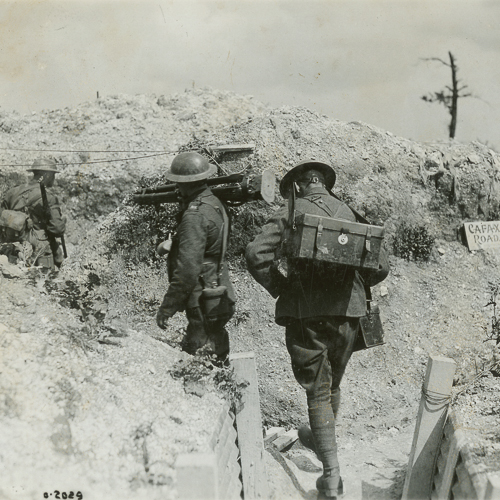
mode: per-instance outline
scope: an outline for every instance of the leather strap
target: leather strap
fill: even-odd
[[[356,210],[349,205],[343,201],[332,192],[334,191],[329,190],[328,192],[335,198],[345,204],[354,214],[358,220],[358,222],[371,225],[371,223],[363,216]]]
[[[229,229],[229,219],[224,206],[221,201],[221,206],[215,204],[209,201],[205,201],[203,196],[199,201],[210,206],[222,216],[223,222],[221,229],[222,236],[221,251],[220,258],[215,262],[217,265],[217,273],[218,283],[220,286],[220,280],[222,272],[222,265],[226,255],[228,239]],[[205,257],[205,259],[209,259],[209,257]]]
[[[370,312],[371,308],[372,296],[371,289],[368,285],[364,285],[366,295],[367,305],[367,311]]]

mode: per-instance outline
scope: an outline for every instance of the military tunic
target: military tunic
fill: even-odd
[[[221,202],[208,187],[196,193],[182,214],[168,259],[169,287],[160,308],[169,318],[179,311],[185,311],[189,323],[187,333],[183,343],[184,350],[192,353],[205,344],[212,337],[216,345],[215,352],[219,355],[228,354],[229,346],[224,326],[234,313],[235,294],[230,280],[226,262],[220,262],[222,249],[223,229],[223,220],[222,212],[225,208]],[[204,286],[210,287],[216,284],[226,286],[228,299],[231,306],[231,312],[228,316],[207,324],[203,317],[200,307],[201,292]],[[218,275],[219,264],[221,266],[220,279]]]
[[[301,273],[293,274],[287,279],[277,271],[276,265],[280,257],[279,253],[284,238],[289,216],[287,205],[277,211],[263,228],[261,233],[247,246],[246,254],[249,270],[255,279],[266,288],[273,297],[278,297],[276,305],[276,322],[281,325],[285,325],[288,318],[308,318],[322,316],[340,316],[358,318],[366,315],[366,297],[363,278],[359,272],[350,269],[333,277],[326,273],[318,274],[313,266],[308,274]],[[295,210],[298,215],[305,213],[356,222],[356,217],[346,204],[333,197],[322,187],[313,187],[305,197],[295,199]],[[388,272],[387,256],[382,252],[379,271],[365,277],[369,281],[368,285],[372,286],[384,279]]]

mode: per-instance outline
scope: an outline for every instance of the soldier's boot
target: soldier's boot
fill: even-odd
[[[55,270],[54,259],[52,255],[52,254],[48,255],[39,256],[34,265],[40,266],[46,271],[51,270]]]
[[[323,475],[318,478],[316,482],[316,487],[321,496],[317,497],[322,500],[337,498],[344,494],[343,483],[340,472],[338,467],[334,469],[328,469],[324,471]]]

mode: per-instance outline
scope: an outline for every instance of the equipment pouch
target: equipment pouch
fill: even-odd
[[[0,228],[3,234],[3,239],[7,242],[21,242],[25,240],[29,232],[33,226],[32,220],[30,219],[29,215],[23,212],[15,210],[3,210],[0,215]]]
[[[230,313],[230,308],[229,299],[227,293],[227,287],[222,285],[211,288],[203,288],[200,300],[200,306],[205,317],[208,320],[226,316]]]
[[[384,344],[384,332],[380,317],[380,313],[378,305],[372,305],[365,316],[360,318],[360,328],[359,328],[353,351],[357,351],[373,347]]]

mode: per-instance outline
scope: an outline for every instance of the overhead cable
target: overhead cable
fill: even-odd
[[[82,162],[61,162],[62,164],[67,165],[84,165],[100,163],[108,163],[125,161],[129,161],[139,159],[150,158],[165,155],[170,153],[158,153],[156,154],[139,156],[135,157],[127,158],[112,159],[106,160],[105,159]],[[31,164],[0,164],[0,167],[30,167],[33,165]]]

